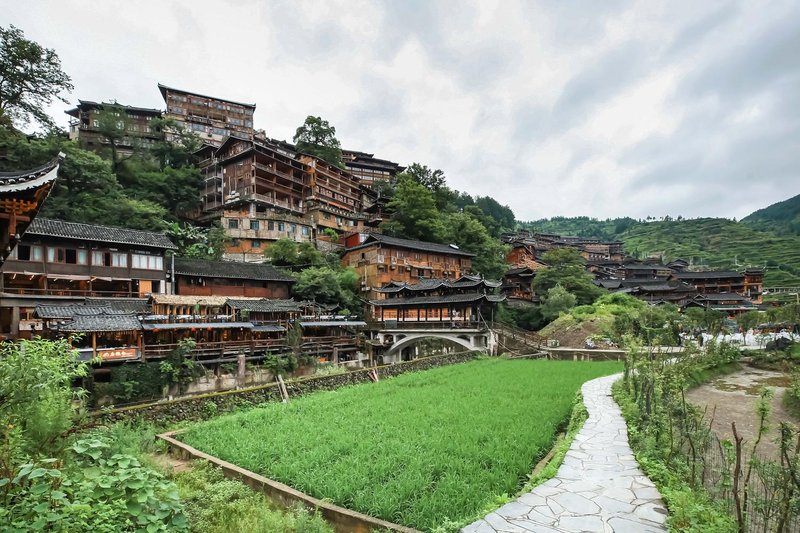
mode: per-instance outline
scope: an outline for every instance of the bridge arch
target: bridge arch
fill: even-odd
[[[423,339],[433,339],[446,340],[459,345],[469,350],[478,349],[483,346],[474,343],[471,339],[463,335],[459,336],[452,335],[422,334],[417,335],[407,335],[397,340],[386,353],[386,355],[393,355],[407,347],[408,347]]]

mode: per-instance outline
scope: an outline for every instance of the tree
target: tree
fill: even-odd
[[[545,319],[552,320],[558,317],[561,313],[570,309],[576,305],[576,297],[559,284],[554,287],[549,289],[543,299],[543,303],[541,307],[541,311],[542,315]]]
[[[104,137],[108,143],[111,154],[111,160],[112,170],[116,175],[119,163],[118,147],[120,143],[125,137],[131,122],[129,118],[122,107],[115,104],[105,105],[97,114],[97,125],[98,133]]]
[[[340,168],[344,168],[344,164],[342,158],[341,144],[336,137],[336,129],[320,117],[308,116],[302,126],[297,129],[293,139],[297,151],[317,157],[331,164]]]
[[[297,265],[303,267],[324,265],[325,259],[323,255],[311,241],[303,241],[297,247]]]
[[[187,224],[182,226],[176,222],[166,223],[165,233],[178,249],[176,253],[178,256],[217,260],[221,259],[224,253],[225,242],[227,238],[223,228],[218,224],[206,229]]]
[[[59,94],[65,91],[71,91],[73,87],[70,77],[62,71],[60,60],[54,50],[45,48],[35,42],[26,39],[22,31],[12,25],[7,28],[0,27],[0,125],[15,123],[26,126],[32,119],[48,129],[56,128],[53,119],[44,111],[54,98],[66,103],[66,99]]]
[[[338,269],[327,266],[305,268],[299,275],[296,283],[293,288],[293,295],[299,299],[309,300],[328,305],[337,305],[343,314],[360,314],[361,309],[357,295],[359,279],[356,271],[351,268]]]
[[[60,452],[66,443],[65,434],[72,426],[77,414],[72,402],[81,401],[86,391],[73,389],[72,384],[75,379],[85,376],[87,372],[87,365],[79,361],[77,353],[67,340],[51,341],[38,339],[30,341],[4,342],[0,346],[0,426],[5,443],[0,449],[0,479],[14,477],[13,466],[42,455],[46,456]]]
[[[513,212],[508,206],[504,206],[491,197],[486,196],[484,197],[476,197],[475,204],[489,217],[494,220],[498,228],[498,233],[494,236],[499,236],[500,232],[514,229],[516,225],[515,216]]]
[[[445,185],[446,179],[442,170],[438,169],[432,169],[425,165],[418,163],[412,163],[404,172],[403,174],[433,192],[437,191]]]
[[[392,218],[383,224],[384,231],[389,234],[404,238],[435,242],[442,242],[444,234],[444,229],[439,211],[436,206],[433,193],[422,185],[407,177],[398,182],[394,195],[388,205],[389,209],[393,211]]]
[[[579,305],[588,305],[604,294],[604,290],[594,284],[592,278],[584,269],[584,261],[577,250],[570,248],[562,248],[549,251],[542,256],[542,260],[549,266],[536,272],[533,283],[533,289],[537,294],[542,295],[558,284],[575,296]]]
[[[192,154],[200,148],[202,144],[200,137],[194,132],[184,127],[173,118],[153,118],[150,122],[149,126],[152,132],[158,133],[160,139],[150,145],[149,152],[158,163],[160,170],[164,170],[168,166],[178,168],[190,165],[192,161]]]
[[[288,238],[282,238],[269,245],[269,246],[264,252],[265,258],[271,262],[274,266],[289,267],[293,266],[297,263],[298,255],[297,244],[292,240]]]
[[[480,222],[470,214],[466,213],[450,213],[444,217],[445,234],[448,242],[458,245],[461,250],[476,254],[473,260],[473,270],[491,279],[500,279],[508,268],[504,260],[508,250],[499,240],[492,237]]]

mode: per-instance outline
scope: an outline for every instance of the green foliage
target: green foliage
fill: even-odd
[[[270,245],[264,252],[265,258],[270,261],[273,265],[285,267],[297,265],[298,256],[297,243],[291,239],[287,238],[281,238]]]
[[[298,127],[293,138],[297,152],[311,155],[319,158],[339,168],[344,168],[344,164],[342,158],[341,144],[336,137],[336,129],[320,117],[308,116],[302,126]]]
[[[574,307],[576,302],[576,297],[559,284],[549,289],[543,299],[543,304],[541,307],[541,312],[543,317],[548,320],[556,318],[562,313]]]
[[[162,397],[164,387],[168,384],[159,362],[148,362],[140,363],[125,363],[110,368],[110,382],[94,382],[90,389],[93,402],[96,406],[103,398],[109,398],[115,404],[147,400],[158,399]]]
[[[293,295],[299,299],[313,301],[322,304],[331,305],[337,305],[343,312],[358,313],[361,307],[357,295],[359,280],[357,272],[351,268],[335,268],[327,266],[305,268],[298,276],[297,281],[293,287]]]
[[[405,171],[398,176],[398,180],[407,177],[432,192],[436,192],[445,186],[446,180],[444,173],[441,169],[432,169],[425,165],[418,163],[413,163],[407,167]]]
[[[662,253],[665,260],[681,258],[712,268],[742,268],[746,265],[763,268],[767,264],[768,268],[765,274],[765,286],[790,285],[800,285],[800,236],[779,236],[771,232],[757,230],[748,225],[723,219],[704,218],[692,220],[639,224],[629,230],[623,237],[628,253],[645,255],[654,252]]]
[[[796,231],[796,219],[791,218],[797,207],[797,197],[770,207],[763,217],[759,210],[740,222],[716,218],[684,219],[680,216],[673,220],[669,217],[659,220],[649,216],[647,221],[639,221],[629,218],[599,220],[587,217],[556,217],[549,219],[520,223],[520,227],[548,233],[624,241],[626,253],[642,257],[657,253],[666,261],[680,258],[709,268],[720,269],[739,269],[749,266],[763,268],[766,264],[765,283],[767,287],[800,285],[800,241]]]
[[[226,233],[220,225],[216,224],[209,228],[202,228],[187,224],[182,225],[176,222],[166,223],[165,233],[178,248],[176,252],[178,256],[216,260],[220,260],[223,256],[227,239]]]
[[[410,178],[399,179],[393,196],[387,207],[393,211],[392,218],[381,225],[387,234],[410,239],[416,239],[433,242],[441,242],[444,236],[444,230],[440,213],[435,201],[433,193],[424,186]]]
[[[542,255],[542,260],[549,266],[538,271],[533,282],[533,289],[537,294],[543,295],[558,284],[574,295],[578,304],[590,304],[607,292],[594,284],[591,276],[585,271],[583,259],[577,250],[570,248],[561,248],[549,251]]]
[[[517,361],[485,359],[380,381],[296,398],[288,404],[274,404],[196,425],[180,438],[192,446],[291,486],[309,494],[375,516],[428,531],[446,522],[460,523],[499,498],[506,499],[517,492],[532,467],[551,448],[557,430],[568,418],[576,392],[584,381],[620,370],[619,363],[581,364],[569,361]]]
[[[143,466],[136,457],[115,453],[104,438],[90,437],[76,441],[63,469],[50,468],[58,462],[55,458],[21,465],[13,479],[5,478],[0,494],[0,518],[14,530],[57,531],[98,531],[102,532],[129,531],[153,532],[158,531],[187,531],[187,524],[175,486],[158,474]]]
[[[65,444],[65,434],[71,427],[77,415],[74,403],[79,403],[83,399],[84,391],[72,389],[72,381],[87,375],[87,365],[78,361],[78,356],[65,339],[52,342],[38,339],[13,342],[3,342],[0,346],[0,429],[3,433],[3,442],[0,448],[0,477],[11,477],[10,472],[16,462],[51,454],[57,454]]]
[[[497,308],[494,317],[496,321],[514,326],[531,331],[537,331],[543,327],[546,323],[541,311],[541,306],[512,307],[502,302]]]
[[[194,339],[186,338],[180,340],[176,349],[171,352],[167,357],[159,363],[159,369],[168,385],[177,385],[179,392],[185,392],[187,386],[197,378],[205,373],[203,366],[188,358],[188,356],[195,347],[197,342]]]
[[[14,123],[25,127],[32,119],[48,129],[55,129],[55,123],[45,110],[54,98],[67,103],[60,93],[74,89],[70,77],[62,71],[60,60],[54,50],[45,48],[33,41],[26,39],[23,32],[10,24],[8,28],[0,27],[0,127],[6,127]]]
[[[223,533],[234,532],[271,533],[275,532],[320,533],[333,533],[332,529],[318,513],[312,514],[299,506],[284,512],[275,511],[267,498],[238,481],[225,478],[220,470],[206,463],[197,461],[193,463],[188,471],[176,475],[175,480],[185,507],[185,512],[190,524],[190,531],[198,533]]]
[[[761,231],[767,231],[776,233],[779,235],[800,235],[800,194],[791,198],[771,205],[765,208],[756,211],[741,220],[741,222]]]
[[[458,245],[461,250],[477,254],[473,261],[473,270],[482,274],[489,279],[501,279],[507,268],[505,257],[508,251],[508,247],[502,244],[499,240],[492,237],[484,226],[472,215],[465,213],[452,213],[444,216],[444,232],[448,236],[447,241]]]

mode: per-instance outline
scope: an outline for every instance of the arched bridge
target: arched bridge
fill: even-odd
[[[431,339],[444,340],[469,350],[483,350],[492,351],[494,343],[494,333],[484,324],[472,323],[450,327],[442,325],[418,324],[420,325],[405,324],[398,326],[385,327],[373,332],[373,340],[376,345],[381,347],[384,362],[394,362],[404,359],[403,351],[412,347],[422,340]]]

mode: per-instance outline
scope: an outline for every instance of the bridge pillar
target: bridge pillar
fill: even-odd
[[[490,330],[487,334],[487,351],[490,355],[494,356],[498,355],[498,343],[497,334],[494,330]]]

